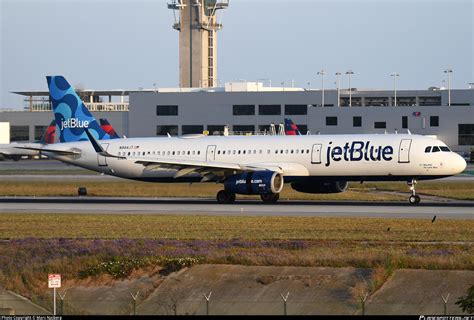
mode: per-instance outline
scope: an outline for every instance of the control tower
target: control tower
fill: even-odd
[[[219,85],[216,83],[217,75],[217,31],[222,28],[221,21],[218,21],[217,12],[222,9],[226,9],[229,4],[229,0],[174,0],[168,4],[168,8],[173,10],[175,22],[173,28],[180,32],[179,39],[179,57],[180,87],[213,87]]]

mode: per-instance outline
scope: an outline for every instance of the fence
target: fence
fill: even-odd
[[[194,299],[182,299],[173,296],[159,297],[152,293],[145,298],[139,291],[132,292],[127,290],[112,293],[105,290],[100,295],[96,292],[92,295],[80,294],[64,291],[58,291],[57,300],[57,315],[82,315],[86,314],[105,315],[311,315],[334,314],[439,314],[462,314],[461,310],[454,303],[454,299],[449,300],[449,295],[440,296],[438,301],[430,301],[421,305],[417,303],[398,303],[391,301],[376,304],[370,302],[366,295],[359,299],[352,297],[337,297],[338,293],[334,292],[334,297],[324,296],[314,300],[299,299],[289,292],[281,293],[273,299],[243,300],[234,300],[227,297],[222,298],[216,293],[212,292],[204,293]],[[0,314],[52,314],[52,292],[48,294],[31,297],[30,301],[13,296],[0,295]]]

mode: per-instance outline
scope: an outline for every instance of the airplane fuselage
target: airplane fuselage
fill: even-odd
[[[361,135],[322,135],[288,136],[219,136],[134,138],[99,141],[103,149],[109,153],[123,158],[105,157],[96,153],[89,141],[48,145],[52,148],[80,150],[80,155],[68,156],[45,152],[43,153],[56,159],[99,172],[124,178],[147,181],[179,182],[200,180],[201,175],[195,172],[175,178],[177,170],[171,166],[147,166],[135,162],[146,160],[203,161],[210,164],[215,162],[279,168],[286,182],[304,179],[310,177],[325,180],[363,181],[376,180],[387,180],[434,179],[454,175],[463,171],[466,165],[465,161],[456,153],[449,151],[444,143],[434,138],[416,135],[394,134],[383,134],[379,135],[363,134]],[[436,147],[436,152],[426,152],[427,147]]]

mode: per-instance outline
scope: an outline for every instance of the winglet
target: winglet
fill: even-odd
[[[96,153],[102,156],[107,157],[118,158],[125,159],[124,157],[116,156],[109,153],[102,148],[102,147],[90,132],[88,128],[85,128],[84,130],[90,141]]]

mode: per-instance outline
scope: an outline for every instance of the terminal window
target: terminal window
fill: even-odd
[[[439,116],[430,116],[430,126],[433,127],[439,127]]]
[[[361,127],[362,125],[362,117],[360,116],[354,116],[353,119],[353,127]]]
[[[204,129],[204,126],[202,125],[183,125],[182,128],[182,134],[202,134]]]
[[[234,125],[233,128],[234,133],[243,133],[241,134],[249,133],[253,133],[255,130],[255,126],[253,125]]]
[[[299,130],[302,135],[306,135],[308,131],[308,126],[304,124],[297,124],[297,126]]]
[[[458,144],[461,145],[474,145],[474,124],[459,124],[458,127]]]
[[[48,127],[49,126],[35,126],[34,129],[34,139],[36,140],[40,140],[43,136],[45,132]]]
[[[207,131],[208,131],[210,135],[218,135],[224,131],[224,125],[208,125],[207,127]]]
[[[285,105],[285,115],[307,115],[307,111],[308,107],[307,105]]]
[[[167,135],[168,133],[171,135],[178,135],[178,126],[176,125],[161,125],[157,127],[156,135],[159,136]]]
[[[326,126],[337,126],[337,117],[326,117]]]
[[[407,129],[408,127],[408,117],[406,116],[402,116],[402,127],[403,129]]]
[[[255,105],[233,105],[233,115],[239,116],[242,115],[255,115]]]
[[[377,129],[386,129],[386,122],[374,122],[374,128]]]
[[[157,116],[177,116],[178,114],[178,106],[176,105],[158,105],[156,109],[157,111]]]
[[[259,105],[259,115],[281,115],[281,105]]]
[[[29,126],[11,126],[10,129],[10,140],[13,141],[28,141],[29,139]]]

